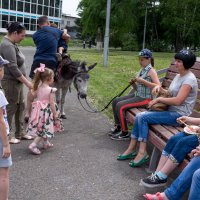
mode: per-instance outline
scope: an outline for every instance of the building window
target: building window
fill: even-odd
[[[17,17],[17,21],[21,23],[23,23],[23,17]]]
[[[15,22],[16,20],[16,16],[10,16],[10,22]]]
[[[70,21],[67,21],[67,26],[70,26]]]
[[[36,14],[36,4],[32,4],[31,9],[31,13]]]
[[[48,17],[48,11],[49,7],[45,6],[44,5],[43,15],[47,15]]]
[[[27,3],[26,1],[25,6],[25,12],[30,13],[30,3]]]
[[[3,0],[2,3],[2,8],[5,9],[9,9],[9,1],[7,0]]]
[[[38,7],[37,14],[43,15],[42,14],[42,5],[38,5]]]
[[[55,8],[55,17],[59,17],[59,9]]]
[[[23,2],[18,1],[17,4],[17,11],[19,11],[23,12]]]
[[[49,6],[49,0],[44,0],[44,4],[45,6]]]
[[[10,0],[10,10],[16,10],[16,0]]]
[[[37,3],[37,0],[32,0],[32,3]]]
[[[43,4],[43,0],[38,0],[38,4],[44,5]]]
[[[49,16],[54,16],[54,8],[50,7],[50,11],[49,9],[50,13],[49,11]]]
[[[2,28],[7,28],[8,20],[8,15],[2,15]]]
[[[24,18],[24,26],[25,26],[27,30],[29,30],[30,20],[29,18]]]

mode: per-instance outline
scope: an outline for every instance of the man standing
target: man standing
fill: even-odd
[[[39,67],[41,62],[42,63],[46,65],[46,67],[47,67],[51,69],[55,72],[57,66],[56,51],[57,53],[58,42],[60,38],[67,39],[67,34],[57,28],[51,27],[47,16],[42,16],[38,18],[38,22],[39,28],[33,35],[33,40],[36,46],[36,52],[34,56],[34,58],[29,77],[33,79],[34,74],[34,70]]]

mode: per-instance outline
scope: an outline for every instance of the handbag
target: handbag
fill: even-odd
[[[167,110],[169,105],[168,105],[164,103],[159,102],[155,104],[149,109],[152,111],[166,111]],[[156,96],[157,97],[155,98],[160,97],[168,98],[172,96],[167,92],[167,93],[160,94],[160,93]]]

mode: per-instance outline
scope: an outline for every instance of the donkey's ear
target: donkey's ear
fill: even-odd
[[[89,71],[93,69],[97,64],[98,63],[94,63],[94,64],[89,66],[87,71]]]

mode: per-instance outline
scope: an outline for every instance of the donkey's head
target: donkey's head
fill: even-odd
[[[88,81],[90,76],[89,76],[88,72],[93,69],[96,65],[98,63],[95,63],[92,65],[88,67],[87,67],[85,62],[80,63],[79,61],[78,72],[74,77],[74,81],[73,79],[74,86],[76,89],[80,98],[86,98],[87,96],[87,91]]]

